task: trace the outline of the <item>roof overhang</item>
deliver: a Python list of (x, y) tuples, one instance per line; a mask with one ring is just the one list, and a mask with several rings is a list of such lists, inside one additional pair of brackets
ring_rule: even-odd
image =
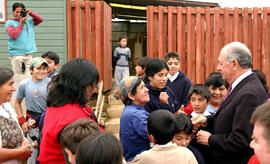
[(156, 6), (177, 6), (188, 7), (186, 6), (195, 7), (219, 7), (218, 3), (202, 2), (195, 1), (175, 0), (103, 0), (106, 2), (112, 7), (113, 16), (114, 18), (131, 19), (142, 19), (146, 20), (146, 6), (151, 6), (149, 5)]

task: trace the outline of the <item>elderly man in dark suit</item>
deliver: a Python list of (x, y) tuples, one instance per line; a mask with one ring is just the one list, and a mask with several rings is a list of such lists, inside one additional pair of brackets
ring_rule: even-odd
[(208, 145), (211, 154), (212, 162), (216, 164), (246, 164), (253, 153), (253, 152), (249, 145), (251, 138), (253, 127), (249, 122), (251, 115), (257, 106), (263, 103), (267, 99), (267, 95), (261, 83), (254, 73), (251, 72), (252, 62), (252, 55), (249, 49), (244, 44), (237, 42), (233, 42), (222, 48), (218, 61), (217, 70), (221, 73), (223, 78), (229, 82), (230, 86), (227, 95), (215, 115), (207, 117), (200, 116), (192, 119), (194, 125), (202, 124), (206, 124), (206, 128), (210, 132), (201, 130), (197, 134), (197, 141), (201, 144)]

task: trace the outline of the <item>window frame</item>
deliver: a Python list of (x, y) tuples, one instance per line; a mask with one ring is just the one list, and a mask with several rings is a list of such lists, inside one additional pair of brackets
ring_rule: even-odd
[(1, 5), (0, 9), (0, 13), (2, 13), (2, 15), (0, 15), (0, 23), (5, 23), (7, 20), (7, 11), (6, 4), (6, 0), (0, 0), (0, 5), (1, 3), (0, 7)]

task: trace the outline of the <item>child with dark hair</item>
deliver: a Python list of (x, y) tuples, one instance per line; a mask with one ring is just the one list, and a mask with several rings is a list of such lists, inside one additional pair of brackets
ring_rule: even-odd
[(87, 137), (79, 144), (78, 149), (76, 153), (77, 154), (76, 161), (77, 164), (122, 164), (123, 160), (123, 152), (121, 144), (117, 138), (111, 134), (109, 133), (98, 133)]
[(77, 148), (79, 144), (82, 140), (88, 136), (89, 136), (93, 135), (97, 133), (102, 133), (98, 124), (92, 120), (86, 119), (80, 119), (78, 120), (73, 122), (65, 126), (61, 132), (59, 136), (60, 136), (59, 140), (62, 147), (64, 149), (68, 156), (68, 159), (66, 159), (66, 164), (68, 160), (71, 164), (75, 164), (76, 162), (76, 154)]
[(59, 56), (57, 55), (58, 54), (52, 51), (49, 51), (45, 53), (42, 55), (42, 59), (43, 58), (47, 61), (48, 65), (48, 70), (47, 77), (51, 78), (56, 75), (56, 69), (58, 68), (59, 64)]
[[(205, 110), (207, 106), (211, 97), (211, 93), (209, 89), (206, 85), (202, 84), (196, 84), (191, 87), (189, 91), (189, 95), (191, 107), (193, 108), (193, 112), (191, 114), (187, 115), (191, 118), (199, 116), (208, 116), (212, 114)], [(205, 145), (202, 145), (197, 142), (197, 138), (193, 138), (190, 143), (190, 145), (191, 145), (200, 151), (205, 160), (206, 163), (211, 163), (210, 159), (211, 154), (207, 153), (209, 152), (209, 147)], [(196, 129), (196, 130), (195, 137), (197, 133), (200, 130), (205, 130), (205, 128), (202, 128), (198, 129), (197, 125), (196, 127), (193, 128)]]
[(174, 93), (179, 104), (182, 105), (187, 106), (188, 102), (188, 92), (192, 84), (190, 80), (185, 74), (185, 73), (179, 70), (180, 68), (180, 56), (175, 52), (170, 52), (166, 54), (165, 59), (166, 62), (169, 68), (168, 80), (166, 84), (166, 85), (172, 89)]
[(138, 154), (150, 148), (150, 142), (147, 133), (147, 120), (149, 113), (145, 110), (144, 106), (149, 100), (148, 90), (145, 85), (141, 78), (135, 76), (131, 76), (121, 80), (120, 85), (117, 89), (114, 95), (117, 98), (121, 99), (125, 105), (120, 120), (120, 133), (119, 131), (120, 140), (123, 146), (125, 160), (128, 162), (132, 160)]
[[(227, 89), (228, 91), (229, 86), (228, 82), (222, 78), (222, 76), (220, 72), (212, 72), (207, 78), (205, 82), (205, 84), (209, 89), (211, 93), (211, 97), (209, 101), (209, 103), (206, 108), (206, 112), (207, 111), (212, 114), (215, 114), (220, 106), (224, 99), (227, 94)], [(189, 114), (193, 112), (193, 110), (190, 104), (190, 102), (187, 107), (184, 110), (186, 114)]]
[(145, 74), (146, 65), (150, 62), (151, 58), (147, 57), (142, 57), (138, 59), (136, 63), (137, 63), (136, 68), (135, 66), (136, 74), (136, 75), (142, 78), (146, 75)]
[(166, 86), (166, 83), (168, 79), (168, 73), (169, 69), (165, 61), (158, 58), (154, 58), (147, 64), (145, 72), (146, 74), (146, 79), (145, 79), (147, 82), (146, 86), (149, 90), (150, 101), (149, 102), (145, 104), (145, 109), (150, 113), (158, 109), (162, 109), (167, 110), (173, 113), (177, 112), (179, 110), (180, 106), (173, 92), (170, 88)]
[(129, 76), (129, 58), (131, 58), (131, 52), (129, 48), (127, 46), (126, 48), (127, 42), (127, 36), (123, 35), (122, 34), (119, 38), (119, 44), (120, 46), (115, 48), (114, 53), (114, 59), (116, 62), (114, 77), (115, 79), (115, 87), (116, 89), (119, 85), (120, 81), (124, 78)]
[[(42, 113), (46, 111), (46, 100), (48, 92), (47, 87), (50, 81), (50, 79), (46, 77), (47, 73), (48, 64), (47, 64), (46, 60), (40, 57), (32, 58), (30, 65), (31, 78), (28, 78), (22, 81), (19, 85), (16, 95), (14, 106), (19, 119), (19, 122), (24, 132), (27, 133), (27, 138), (29, 139), (30, 143), (34, 143), (36, 146), (36, 141), (38, 136), (39, 130), (36, 126), (32, 126), (39, 120)], [(35, 163), (36, 162), (37, 150), (33, 148), (33, 153), (31, 158), (27, 161)], [(24, 98), (27, 109), (26, 114), (26, 119), (23, 115), (22, 106), (22, 102)]]
[(212, 114), (207, 111), (206, 112), (206, 108), (208, 104), (211, 97), (211, 93), (207, 86), (203, 84), (196, 84), (191, 87), (188, 94), (191, 106), (193, 108), (193, 112), (188, 116), (193, 117), (195, 117), (199, 115), (207, 116)]
[(194, 156), (191, 151), (184, 147), (180, 147), (175, 144), (171, 142), (174, 136), (175, 132), (175, 118), (173, 114), (166, 110), (156, 110), (149, 115), (147, 124), (148, 134), (151, 141), (154, 145), (153, 148), (138, 155), (135, 158), (131, 163), (138, 164), (147, 164), (151, 163), (158, 164), (162, 164), (166, 163), (171, 164), (178, 163), (193, 164), (197, 164), (196, 158)]
[(204, 158), (198, 150), (190, 145), (189, 144), (191, 140), (191, 137), (193, 129), (193, 125), (190, 119), (187, 115), (183, 113), (180, 113), (175, 115), (176, 123), (176, 132), (172, 141), (172, 142), (177, 144), (179, 146), (186, 147), (193, 152), (193, 153), (197, 160), (199, 164), (205, 164)]
[(19, 118), (19, 122), (22, 127), (23, 131), (28, 134), (28, 124), (24, 116), (23, 115), (22, 108), (21, 104), (23, 99), (25, 98), (27, 110), (26, 119), (30, 118), (34, 119), (36, 117), (40, 117), (43, 112), (45, 112), (47, 106), (46, 105), (46, 100), (48, 92), (47, 87), (50, 81), (50, 79), (46, 77), (48, 64), (47, 64), (46, 60), (40, 57), (36, 57), (31, 61), (30, 66), (30, 71), (32, 75), (32, 77), (24, 80), (20, 83), (16, 94), (16, 97), (14, 105), (16, 110), (16, 112)]

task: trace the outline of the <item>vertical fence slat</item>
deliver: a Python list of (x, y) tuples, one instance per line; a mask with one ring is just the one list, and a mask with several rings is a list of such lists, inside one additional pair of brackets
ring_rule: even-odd
[(177, 37), (176, 39), (177, 28), (175, 28), (177, 25), (177, 15), (174, 13), (173, 12), (172, 18), (173, 22), (172, 20), (172, 28), (173, 26), (172, 31), (172, 35), (173, 33), (172, 38), (172, 51), (176, 52), (176, 43)]
[(244, 8), (244, 12), (243, 10), (244, 14), (243, 21), (243, 43), (248, 46), (248, 38), (249, 40), (248, 35), (249, 31), (248, 24), (248, 8)]
[(162, 24), (160, 25), (158, 23), (158, 13), (155, 12), (153, 16), (153, 56), (155, 57), (159, 57), (158, 54), (158, 41), (157, 43), (158, 35), (158, 30), (159, 26), (163, 26)]
[(220, 17), (219, 21), (220, 19), (219, 26), (220, 40), (219, 44), (221, 45), (219, 45), (220, 49), (224, 46), (225, 42), (224, 44), (224, 38), (223, 40), (224, 36), (224, 13), (222, 9), (220, 7), (219, 10), (219, 14), (220, 12), (219, 16), (220, 14), (219, 19)]
[(100, 0), (99, 2), (100, 6), (100, 12), (101, 10), (100, 16), (101, 14), (100, 19), (100, 42), (101, 40), (100, 50), (101, 56), (97, 57), (99, 60), (97, 60), (97, 63), (100, 67), (100, 71), (101, 79), (104, 79), (105, 78), (105, 74), (103, 73), (105, 73), (104, 68), (105, 70), (104, 64), (105, 66), (105, 54), (106, 50), (105, 35), (106, 30), (105, 29), (105, 16), (106, 14), (104, 8), (105, 8), (104, 3), (103, 4)]
[(238, 18), (238, 41), (243, 43), (243, 28), (242, 30), (243, 26), (243, 12), (242, 8), (239, 8), (238, 11), (239, 11)]
[(177, 28), (176, 26), (177, 30), (177, 52), (179, 55), (181, 60), (180, 61), (181, 65), (180, 63), (180, 69), (181, 71), (184, 66), (182, 64), (182, 59), (183, 61), (182, 54), (183, 56), (182, 48), (183, 36), (182, 38), (183, 34), (182, 36), (183, 31), (182, 26), (183, 21), (182, 18), (182, 7), (177, 7)]
[(173, 27), (172, 23), (173, 25), (172, 8), (170, 5), (168, 8), (168, 52), (174, 51), (173, 50), (173, 38), (172, 40), (174, 34), (173, 33)]
[(81, 14), (80, 18), (81, 22), (81, 35), (82, 33), (81, 38), (81, 57), (86, 59), (86, 35), (82, 35), (86, 33), (86, 12), (85, 14), (86, 8), (86, 1), (82, 2), (81, 1), (81, 5), (85, 6), (82, 8), (81, 9)]
[(168, 37), (168, 24), (167, 26), (168, 22), (168, 14), (164, 14), (163, 17), (164, 15), (163, 22), (164, 22), (163, 27), (162, 38), (163, 36), (163, 44), (164, 48), (163, 49), (163, 54), (162, 52), (160, 57), (162, 60), (165, 56), (165, 55), (168, 51), (168, 41), (167, 43)]
[(185, 72), (185, 70), (182, 70), (186, 67), (185, 62), (185, 53), (182, 48), (183, 46), (183, 30), (182, 26), (183, 22), (182, 13), (182, 7), (177, 7), (177, 42), (176, 40), (177, 44), (177, 52), (179, 55), (181, 60), (180, 61), (180, 70), (181, 70)]
[(200, 13), (201, 8), (197, 7), (196, 10), (196, 58), (195, 56), (196, 60), (196, 65), (195, 63), (196, 69), (195, 68), (196, 72), (196, 78), (195, 82), (198, 83), (203, 83), (202, 80), (203, 72), (202, 63), (202, 59), (201, 44), (202, 40), (201, 31), (202, 30), (201, 25), (201, 11)]
[(234, 28), (233, 25), (234, 27), (233, 22), (234, 22), (233, 13), (233, 9), (230, 8), (231, 11), (232, 10), (231, 12), (230, 10), (229, 16), (229, 23), (228, 21), (229, 25), (229, 42), (230, 42), (234, 41), (234, 37), (233, 39), (234, 35), (233, 33), (234, 31), (233, 32)]
[[(109, 67), (107, 73), (109, 74), (105, 76), (107, 80), (108, 81), (106, 85), (107, 87), (108, 88), (103, 88), (107, 90), (112, 88), (112, 61), (111, 57), (112, 47), (111, 43), (112, 37), (112, 31), (111, 27), (112, 27), (111, 21), (112, 15), (112, 10), (110, 6), (108, 5), (107, 4), (108, 15), (107, 19), (108, 25), (108, 30), (107, 30), (109, 34), (108, 35), (108, 52), (107, 56), (108, 66)], [(107, 69), (107, 66), (104, 66), (104, 68), (106, 67)]]
[(190, 28), (191, 32), (191, 63), (194, 63), (190, 66), (192, 66), (191, 69), (191, 80), (193, 84), (196, 82), (196, 72), (193, 70), (196, 70), (196, 64), (193, 64), (196, 63), (196, 35), (195, 31), (196, 21), (196, 14), (195, 16), (196, 11), (192, 9), (191, 8), (192, 13), (193, 13), (195, 14), (191, 14), (191, 30)]
[(76, 47), (75, 45), (76, 49), (76, 56), (75, 54), (76, 58), (77, 58), (81, 57), (81, 47), (80, 43), (81, 41), (81, 37), (80, 32), (81, 34), (80, 25), (80, 1), (75, 1), (75, 32), (76, 30), (75, 35), (75, 41)]
[(187, 75), (190, 79), (192, 76), (192, 70), (191, 68), (194, 63), (193, 64), (191, 60), (192, 58), (192, 52), (191, 48), (192, 44), (192, 29), (191, 31), (192, 25), (191, 9), (190, 7), (187, 7)]
[(163, 6), (159, 6), (158, 9), (158, 23), (159, 21), (158, 26), (158, 56), (161, 57), (164, 50), (162, 49), (164, 49), (163, 40), (164, 39), (163, 36)]
[(269, 32), (270, 26), (270, 8), (267, 8), (267, 16), (266, 14), (267, 20), (267, 27), (268, 31), (267, 36), (268, 41), (267, 42), (267, 46), (265, 47), (268, 47), (267, 52), (267, 59), (268, 57), (267, 66), (267, 71), (265, 72), (266, 74), (268, 85), (269, 88), (270, 86), (270, 30)]
[(72, 59), (72, 20), (69, 18), (73, 18), (71, 16), (71, 1), (67, 0), (66, 3), (66, 7), (67, 13), (66, 18), (67, 16), (67, 34), (68, 40), (67, 39), (68, 48), (68, 52), (67, 50), (68, 55), (68, 57), (67, 55), (68, 60)]
[(268, 47), (267, 46), (267, 42), (270, 40), (266, 37), (268, 36), (269, 29), (267, 29), (267, 8), (263, 8), (263, 18), (262, 33), (263, 34), (262, 37), (262, 57), (261, 64), (262, 68), (261, 66), (263, 72), (267, 72), (267, 51)]
[(163, 26), (163, 24), (160, 25), (156, 22), (158, 22), (158, 17), (159, 17), (158, 13), (154, 13), (153, 29), (153, 55), (154, 57), (158, 57), (159, 53), (158, 55), (158, 40), (157, 42), (159, 35), (163, 35), (161, 34), (163, 33), (159, 34), (158, 31), (159, 26)]
[(234, 36), (234, 41), (238, 41), (238, 14), (239, 16), (238, 12), (238, 8), (236, 8), (238, 7), (234, 8), (233, 19), (234, 17), (234, 23), (233, 21), (234, 28), (233, 32)]
[[(187, 26), (186, 27), (187, 23), (187, 15), (185, 11), (185, 14), (182, 14), (182, 18), (183, 22), (182, 26), (183, 32), (183, 41), (182, 50), (184, 54), (183, 55), (185, 64), (184, 62), (184, 65), (187, 66), (187, 56), (186, 52), (187, 48), (187, 34), (186, 30)], [(182, 69), (186, 71), (184, 72), (187, 73), (187, 68)], [(182, 10), (184, 10), (183, 7)], [(186, 12), (186, 9), (185, 10)]]
[(201, 51), (202, 67), (202, 78), (201, 82), (204, 83), (205, 81), (205, 69), (206, 71), (205, 62), (205, 43), (206, 31), (205, 27), (206, 29), (205, 24), (205, 9), (202, 9), (201, 14), (201, 25), (200, 23), (201, 29), (201, 43), (200, 41), (201, 47)]
[(248, 46), (251, 52), (253, 52), (253, 36), (254, 38), (253, 33), (253, 20), (252, 15), (253, 11), (252, 9), (248, 9), (248, 14), (249, 12), (248, 17), (248, 30), (249, 28), (248, 36)]
[(215, 8), (214, 12), (215, 16), (215, 27), (214, 31), (215, 31), (214, 37), (215, 49), (215, 58), (214, 56), (215, 61), (214, 59), (215, 66), (216, 68), (217, 62), (217, 61), (221, 47), (220, 46), (220, 33), (219, 29), (220, 31), (219, 25), (220, 27), (220, 17), (219, 8)]
[(254, 8), (253, 11), (253, 66), (254, 68), (258, 68), (259, 67), (258, 64), (258, 44), (257, 46), (258, 38), (258, 21), (257, 8)]
[(91, 23), (90, 16), (91, 18), (90, 11), (90, 1), (85, 1), (85, 14), (86, 18), (85, 27), (85, 32), (86, 30), (85, 37), (86, 37), (85, 40), (85, 46), (86, 44), (85, 49), (86, 49), (84, 58), (88, 59), (86, 60), (91, 60), (91, 39), (90, 41), (91, 36), (91, 32), (90, 25), (91, 27), (90, 21)]
[[(75, 19), (76, 15), (74, 14), (72, 14), (71, 18), (72, 22), (71, 28), (72, 30), (72, 50), (71, 59), (76, 58), (76, 26), (75, 28), (76, 24), (76, 20)], [(76, 13), (75, 12), (75, 8), (76, 7), (72, 8), (72, 13)], [(71, 2), (74, 3), (74, 7), (75, 5), (75, 1)]]
[(207, 76), (212, 72), (211, 67), (212, 62), (210, 61), (214, 58), (213, 57), (211, 53), (211, 49), (214, 47), (211, 47), (211, 41), (212, 43), (211, 37), (212, 33), (210, 13), (210, 8), (206, 8), (205, 12), (206, 22), (206, 41), (205, 45), (206, 43), (205, 56), (206, 54), (205, 60), (206, 64), (205, 62), (206, 68), (206, 76)]
[(147, 9), (147, 48), (148, 46), (147, 50), (147, 53), (149, 57), (153, 58), (153, 6), (148, 6)]
[(212, 60), (211, 65), (211, 72), (214, 72), (215, 70), (215, 62), (213, 60), (215, 59), (215, 55), (214, 52), (215, 54), (214, 48), (215, 50), (214, 43), (214, 16), (215, 18), (214, 14), (211, 14), (210, 16), (210, 20), (211, 32), (210, 30), (211, 34), (210, 39), (211, 39), (210, 46), (211, 60)]
[(262, 9), (260, 8), (258, 8), (258, 20), (257, 18), (258, 22), (258, 43), (257, 41), (258, 49), (258, 57), (257, 55), (258, 59), (258, 69), (261, 69), (261, 65), (262, 67), (261, 62), (262, 61), (261, 58), (262, 53), (261, 55), (262, 45)]
[(100, 14), (101, 12), (101, 3), (100, 5), (99, 1), (94, 1), (95, 5), (95, 12), (96, 18), (95, 23), (96, 35), (95, 39), (96, 37), (96, 44), (95, 63), (98, 69), (100, 69), (101, 66), (98, 64), (101, 64), (101, 58), (100, 58), (102, 54), (101, 50), (102, 40), (101, 36), (102, 30), (101, 23), (102, 19)]
[(225, 38), (224, 36), (225, 41), (225, 45), (226, 44), (230, 42), (229, 37), (230, 34), (229, 30), (230, 26), (230, 22), (228, 21), (230, 21), (229, 12), (230, 9), (229, 8), (225, 8), (224, 17), (224, 32)]
[(96, 20), (95, 7), (96, 9), (95, 4), (94, 2), (91, 2), (90, 7), (91, 10), (90, 11), (91, 15), (90, 13), (91, 19), (90, 25), (91, 29), (91, 56), (92, 60), (91, 60), (95, 65), (96, 58), (96, 54), (95, 56), (96, 52), (96, 26), (95, 24)]

